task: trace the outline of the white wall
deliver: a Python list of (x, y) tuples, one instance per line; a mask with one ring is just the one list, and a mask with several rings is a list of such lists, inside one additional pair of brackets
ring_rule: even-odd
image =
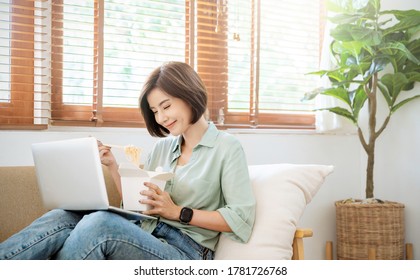
[[(314, 236), (305, 241), (305, 255), (307, 259), (323, 259), (325, 255), (325, 241), (330, 240), (335, 241), (335, 214), (334, 201), (351, 197), (359, 198), (364, 196), (365, 157), (356, 135), (322, 135), (306, 133), (277, 132), (231, 131), (241, 141), (247, 154), (249, 164), (280, 163), (308, 163), (331, 164), (335, 166), (335, 171), (327, 179), (325, 183), (308, 207), (301, 220), (300, 226), (314, 228)], [(389, 126), (377, 143), (375, 174), (376, 185), (375, 193), (378, 198), (397, 201), (405, 204), (406, 230), (406, 242), (414, 243), (414, 257), (420, 260), (420, 225), (419, 221), (420, 207), (418, 200), (420, 196), (420, 100), (417, 100), (396, 113), (391, 120)], [(60, 127), (42, 131), (0, 131), (0, 166), (15, 165), (33, 165), (30, 149), (30, 143), (92, 135), (108, 143), (123, 144), (135, 144), (144, 148), (146, 153), (152, 146), (155, 140), (149, 136), (144, 129), (78, 128), (68, 128)], [(385, 0), (382, 6), (387, 9), (420, 9), (420, 1), (404, 0), (397, 1)], [(413, 93), (420, 94), (420, 87), (417, 86)], [(117, 155), (121, 161), (124, 155)]]

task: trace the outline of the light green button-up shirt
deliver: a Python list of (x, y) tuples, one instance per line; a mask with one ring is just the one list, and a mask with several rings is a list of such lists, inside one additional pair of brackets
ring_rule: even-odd
[[(155, 145), (145, 165), (145, 170), (154, 170), (158, 167), (162, 167), (164, 171), (176, 172), (174, 178), (166, 184), (165, 189), (170, 195), (175, 204), (200, 210), (219, 211), (232, 230), (232, 233), (225, 233), (231, 238), (240, 242), (247, 242), (251, 234), (255, 217), (255, 200), (251, 186), (246, 158), (242, 146), (234, 136), (218, 130), (213, 123), (209, 123), (209, 127), (200, 142), (194, 149), (189, 161), (186, 165), (177, 167), (177, 162), (181, 152), (182, 136), (174, 137), (170, 136), (159, 140)], [(215, 231), (189, 225), (184, 225), (178, 222), (162, 218), (159, 220), (179, 229), (200, 244), (210, 249), (215, 249), (220, 233)], [(142, 227), (151, 233), (157, 224), (156, 220), (147, 220), (142, 223)]]

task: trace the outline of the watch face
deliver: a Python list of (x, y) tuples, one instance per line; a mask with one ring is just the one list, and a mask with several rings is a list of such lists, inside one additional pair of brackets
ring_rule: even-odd
[(181, 223), (185, 223), (187, 224), (191, 221), (193, 214), (193, 210), (190, 208), (184, 207), (181, 211), (180, 215), (180, 219)]

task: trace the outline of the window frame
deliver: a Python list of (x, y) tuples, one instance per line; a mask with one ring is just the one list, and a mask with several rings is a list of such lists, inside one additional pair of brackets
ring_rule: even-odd
[[(51, 114), (50, 125), (69, 126), (97, 126), (120, 127), (146, 127), (138, 109), (132, 108), (102, 107), (102, 89), (103, 47), (104, 0), (94, 0), (94, 4), (98, 12), (95, 13), (95, 34), (97, 38), (93, 57), (95, 66), (92, 105), (87, 106), (63, 104), (63, 78), (62, 74), (63, 56), (60, 52), (63, 41), (59, 36), (63, 34), (62, 25), (63, 0), (52, 0), (51, 5), (51, 105)], [(215, 74), (218, 78), (206, 83), (209, 95), (209, 118), (216, 123), (220, 107), (228, 108), (227, 91), (228, 75), (219, 73), (228, 73), (227, 54), (227, 32), (222, 32), (214, 35), (214, 40), (209, 41), (190, 37), (194, 34), (209, 33), (217, 20), (227, 20), (227, 14), (217, 15), (217, 0), (186, 0), (185, 13), (186, 28), (185, 37), (185, 62), (193, 65), (204, 81)], [(225, 124), (218, 124), (218, 128), (276, 128), (299, 129), (315, 129), (315, 113), (260, 113), (255, 105), (258, 100), (258, 90), (255, 86), (258, 82), (258, 47), (252, 48), (252, 60), (250, 77), (250, 101), (249, 112), (234, 113), (224, 110)], [(19, 40), (19, 34), (15, 31), (18, 21), (13, 18), (11, 32), (12, 36), (11, 69), (11, 104), (3, 103), (1, 110), (2, 114), (9, 114), (13, 117), (22, 114), (26, 117), (7, 125), (19, 127), (44, 129), (49, 125), (34, 125), (34, 94), (24, 94), (28, 92), (34, 92), (34, 70), (26, 76), (16, 78), (16, 73), (23, 68), (34, 69), (34, 50), (28, 59), (20, 59), (23, 63), (19, 63), (19, 58), (25, 57), (22, 50), (15, 46)], [(258, 46), (259, 40), (258, 32), (259, 24), (259, 9), (253, 9), (253, 26), (257, 31), (253, 30), (252, 46)], [(28, 8), (28, 12), (34, 16), (34, 1), (12, 0), (13, 6), (24, 6)], [(320, 30), (321, 38), (324, 29), (325, 15), (325, 3), (321, 0), (320, 11), (321, 19)], [(212, 6), (212, 14), (204, 16), (190, 17), (194, 13), (208, 8)], [(200, 62), (209, 60), (225, 61), (210, 68)], [(0, 118), (0, 126), (2, 127), (11, 120)], [(21, 99), (26, 105), (22, 108), (14, 105)], [(208, 48), (222, 50), (218, 52), (207, 52)], [(254, 8), (261, 0), (252, 0)], [(134, 121), (127, 122), (127, 118)], [(33, 48), (35, 43), (33, 39)]]
[[(102, 106), (103, 80), (103, 49), (104, 2), (100, 0), (94, 0), (94, 6), (97, 10), (94, 17), (95, 25), (95, 38), (94, 53), (92, 57), (94, 61), (92, 93), (93, 99), (92, 105), (67, 105), (63, 104), (63, 88), (62, 84), (63, 78), (61, 65), (63, 65), (63, 56), (60, 48), (63, 44), (62, 36), (63, 34), (63, 27), (61, 23), (63, 22), (63, 0), (56, 0), (52, 1), (52, 21), (52, 81), (52, 114), (51, 125), (72, 126), (78, 125), (83, 126), (136, 127), (144, 127), (144, 121), (140, 116), (139, 109), (135, 108), (123, 108), (111, 107), (107, 108)], [(126, 119), (138, 119), (140, 123), (131, 122), (127, 122)], [(103, 122), (107, 119), (112, 119), (112, 121)]]
[(35, 4), (33, 1), (17, 0), (12, 0), (10, 4), (11, 11), (10, 18), (10, 66), (10, 97), (9, 102), (2, 102), (0, 109), (1, 114), (0, 123), (0, 127), (24, 129), (32, 128), (45, 129), (46, 125), (35, 125), (34, 121), (34, 84), (35, 75), (34, 71), (35, 67), (35, 41), (33, 35), (31, 40), (27, 38), (35, 33), (35, 25), (34, 21), (35, 15)]

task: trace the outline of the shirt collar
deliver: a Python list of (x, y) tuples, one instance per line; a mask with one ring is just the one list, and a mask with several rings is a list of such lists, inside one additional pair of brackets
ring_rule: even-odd
[(208, 128), (198, 145), (210, 147), (214, 147), (219, 131), (213, 122), (208, 122)]
[[(212, 147), (215, 145), (216, 139), (219, 133), (219, 131), (213, 122), (208, 122), (208, 128), (197, 146), (203, 146)], [(178, 154), (181, 150), (182, 139), (183, 139), (181, 134), (177, 138), (176, 143), (173, 148), (172, 152)]]

